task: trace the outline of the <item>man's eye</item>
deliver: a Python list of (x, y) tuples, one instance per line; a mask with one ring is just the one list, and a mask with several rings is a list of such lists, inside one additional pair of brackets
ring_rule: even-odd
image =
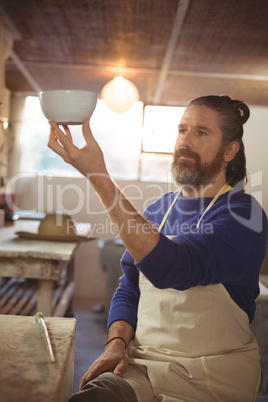
[(199, 135), (202, 136), (206, 136), (207, 134), (207, 133), (203, 131), (199, 131)]

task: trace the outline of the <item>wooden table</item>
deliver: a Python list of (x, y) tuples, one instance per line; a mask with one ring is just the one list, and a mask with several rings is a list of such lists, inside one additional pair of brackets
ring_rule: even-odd
[(43, 339), (40, 334), (39, 328), (35, 321), (34, 317), (0, 315), (0, 401), (7, 402), (67, 402), (72, 393), (73, 387), (74, 362), (75, 344), (76, 320), (73, 318), (66, 318), (50, 317), (45, 319), (55, 358), (55, 363), (50, 363)]
[(17, 231), (37, 231), (40, 222), (31, 220), (19, 220), (11, 225), (0, 229), (0, 277), (27, 278), (38, 280), (37, 310), (42, 312), (46, 316), (52, 316), (52, 299), (54, 282), (60, 279), (63, 271), (67, 270), (67, 274), (68, 286), (56, 310), (53, 315), (58, 316), (64, 315), (68, 300), (72, 297), (74, 292), (73, 269), (72, 269), (74, 253), (78, 243), (66, 242), (57, 242), (36, 240), (20, 238), (14, 234)]

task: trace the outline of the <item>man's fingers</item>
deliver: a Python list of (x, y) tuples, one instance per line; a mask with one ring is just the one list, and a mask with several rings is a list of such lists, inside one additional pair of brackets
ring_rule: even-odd
[(113, 371), (113, 374), (118, 376), (122, 377), (122, 376), (125, 371), (127, 367), (127, 361), (125, 360), (121, 360), (117, 365)]
[(69, 127), (66, 125), (64, 125), (62, 126), (68, 139), (69, 139), (72, 144), (73, 144), (73, 140)]
[(106, 359), (102, 359), (98, 358), (95, 362), (94, 361), (88, 370), (81, 379), (79, 389), (81, 390), (82, 387), (87, 383), (101, 374), (105, 372), (113, 372), (115, 375), (122, 376), (127, 367), (127, 363), (126, 359), (114, 360)]
[[(49, 123), (56, 136), (58, 140), (66, 150), (67, 152), (71, 149), (72, 145), (73, 147), (72, 140), (70, 142), (70, 140), (66, 134), (64, 134), (56, 123), (52, 121), (49, 121)], [(69, 134), (71, 138), (71, 134), (69, 132)]]
[(101, 360), (97, 359), (90, 367), (88, 370), (81, 379), (80, 381), (79, 390), (81, 390), (87, 383), (101, 374), (105, 372), (111, 372), (115, 375), (122, 377), (126, 369), (128, 364), (126, 359), (122, 359), (121, 358), (119, 362), (113, 361), (115, 362), (111, 361)]
[(65, 149), (59, 144), (57, 136), (55, 134), (54, 130), (51, 128), (49, 137), (48, 146), (51, 149), (57, 154), (62, 157), (66, 162), (68, 158), (68, 155)]
[(70, 164), (80, 172), (87, 177), (88, 173), (98, 173), (103, 171), (106, 172), (105, 164), (102, 152), (98, 144), (92, 134), (89, 125), (89, 119), (85, 119), (82, 129), (86, 144), (84, 147), (80, 149), (73, 144), (71, 133), (68, 127), (64, 125), (60, 128), (58, 124), (53, 121), (49, 121), (52, 131), (50, 135), (50, 139), (48, 145), (52, 150), (62, 157), (65, 162)]
[(52, 149), (53, 150), (58, 153), (62, 147), (58, 142), (57, 135), (56, 137), (55, 133), (51, 127), (50, 132), (48, 144), (48, 147)]
[(80, 382), (79, 386), (79, 390), (81, 390), (84, 385), (90, 381), (95, 378), (99, 375), (106, 371), (110, 371), (104, 369), (100, 370), (99, 368), (92, 369), (92, 365), (90, 368), (90, 371), (88, 370), (81, 379)]
[(49, 142), (48, 146), (54, 151), (60, 155), (67, 163), (69, 163), (76, 158), (78, 149), (73, 143), (72, 137), (69, 129), (65, 124), (63, 127), (65, 133), (63, 133), (59, 126), (54, 122), (53, 121), (49, 121), (49, 123), (51, 127), (51, 129), (54, 133), (56, 138), (55, 140), (51, 139), (51, 142)]
[(94, 138), (91, 130), (90, 127), (89, 123), (90, 119), (88, 118), (83, 122), (82, 129), (83, 135), (85, 139), (87, 145), (88, 144), (93, 141), (96, 142)]

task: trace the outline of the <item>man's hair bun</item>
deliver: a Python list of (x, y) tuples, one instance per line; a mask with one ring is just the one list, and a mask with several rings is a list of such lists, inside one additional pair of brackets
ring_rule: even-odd
[(243, 102), (239, 100), (232, 100), (233, 107), (238, 111), (241, 117), (242, 123), (243, 124), (245, 124), (248, 119), (250, 115), (250, 111), (247, 105)]

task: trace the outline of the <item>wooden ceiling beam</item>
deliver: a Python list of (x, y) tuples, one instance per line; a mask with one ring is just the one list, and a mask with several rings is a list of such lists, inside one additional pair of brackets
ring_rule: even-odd
[(173, 57), (175, 47), (182, 28), (185, 17), (189, 4), (189, 0), (179, 0), (177, 10), (168, 44), (163, 61), (160, 74), (154, 96), (153, 101), (156, 105), (160, 102), (163, 90), (167, 76), (169, 72), (169, 68)]
[(18, 56), (13, 52), (12, 52), (10, 56), (11, 59), (17, 68), (21, 73), (30, 85), (33, 90), (37, 92), (39, 92), (41, 91), (41, 87), (39, 85), (28, 70)]
[(175, 75), (179, 75), (193, 77), (215, 78), (224, 79), (244, 80), (263, 81), (268, 81), (268, 75), (263, 75), (243, 74), (221, 73), (204, 72), (198, 71), (173, 70), (169, 70), (169, 74)]
[[(97, 66), (86, 64), (77, 64), (55, 63), (33, 62), (24, 62), (20, 60), (20, 63), (29, 68), (41, 68), (71, 70), (104, 71), (122, 75), (127, 74), (158, 74), (162, 71), (158, 69), (141, 68), (119, 67), (121, 68), (110, 66)], [(173, 70), (175, 69), (167, 71), (169, 75), (174, 75), (194, 77), (214, 78), (223, 79), (247, 80), (258, 81), (268, 81), (268, 75), (244, 74), (221, 73), (221, 72), (216, 73), (212, 72), (193, 71), (179, 70)]]

